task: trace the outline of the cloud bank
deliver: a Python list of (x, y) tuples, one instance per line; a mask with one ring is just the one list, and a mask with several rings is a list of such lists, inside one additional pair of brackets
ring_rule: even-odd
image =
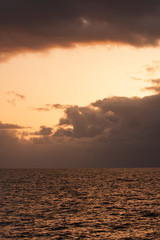
[(138, 47), (149, 46), (155, 46), (159, 45), (160, 35), (159, 27), (160, 25), (160, 4), (159, 0), (139, 0), (129, 1), (123, 0), (119, 1), (117, 0), (69, 0), (21, 0), (23, 1), (15, 0), (0, 0), (0, 55), (1, 61), (9, 57), (13, 54), (26, 51), (39, 51), (59, 46), (60, 47), (70, 47), (77, 44), (102, 43), (106, 42), (113, 43), (127, 44)]
[[(31, 134), (31, 138), (28, 140), (17, 138), (14, 133), (10, 133), (9, 128), (19, 128), (15, 125), (3, 124), (0, 125), (0, 154), (1, 158), (0, 165), (1, 168), (10, 167), (62, 167), (160, 167), (160, 154), (159, 150), (160, 134), (160, 112), (159, 108), (160, 102), (160, 94), (140, 98), (114, 97), (96, 101), (85, 107), (75, 106), (69, 106), (64, 109), (64, 117), (60, 119), (58, 125), (53, 129), (45, 126), (41, 126), (39, 131)], [(3, 128), (7, 129), (4, 132)]]

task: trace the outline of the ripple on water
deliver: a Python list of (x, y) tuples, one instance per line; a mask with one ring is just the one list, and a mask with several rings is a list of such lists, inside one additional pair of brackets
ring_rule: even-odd
[(118, 239), (124, 240), (159, 239), (160, 206), (159, 197), (160, 192), (159, 187), (159, 183), (160, 169), (77, 169), (27, 170), (4, 170), (0, 169), (0, 180), (1, 198), (0, 205), (1, 209), (0, 222), (0, 239), (60, 239)]

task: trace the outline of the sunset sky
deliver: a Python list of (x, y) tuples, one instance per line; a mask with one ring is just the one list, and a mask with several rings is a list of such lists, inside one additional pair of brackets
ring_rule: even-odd
[(0, 0), (0, 101), (1, 105), (0, 112), (0, 168), (44, 167), (156, 167), (160, 165), (160, 155), (159, 151), (160, 139), (160, 30), (160, 2), (156, 0), (127, 1), (123, 0), (62, 0), (21, 0)]

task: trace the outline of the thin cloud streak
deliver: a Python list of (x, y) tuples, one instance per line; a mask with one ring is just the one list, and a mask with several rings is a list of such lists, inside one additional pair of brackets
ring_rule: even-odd
[(151, 83), (151, 84), (152, 85), (141, 88), (141, 91), (148, 91), (153, 93), (156, 94), (160, 93), (160, 80), (159, 76), (160, 70), (160, 61), (153, 61), (152, 64), (143, 66), (147, 74), (146, 76), (146, 73), (144, 78), (138, 77), (136, 77), (132, 76), (131, 79), (137, 81), (142, 81), (146, 83), (146, 82)]
[(51, 111), (56, 109), (57, 110), (64, 110), (70, 106), (70, 105), (65, 104), (67, 105), (59, 104), (46, 104), (42, 107), (30, 107), (30, 109), (34, 111), (43, 112), (43, 111), (46, 112)]
[(24, 128), (24, 127), (14, 124), (4, 123), (0, 122), (0, 130), (7, 130), (20, 129)]
[(148, 91), (152, 92), (156, 94), (159, 94), (160, 92), (160, 78), (154, 78), (156, 79), (152, 79), (144, 80), (151, 83), (151, 86), (144, 87), (142, 90), (143, 91)]
[(6, 101), (12, 105), (12, 106), (16, 106), (17, 102), (18, 101), (22, 101), (26, 100), (26, 96), (13, 91), (9, 91), (8, 93), (7, 91), (7, 95), (11, 96), (11, 98)]
[(21, 99), (22, 100), (26, 100), (26, 96), (23, 95), (13, 91), (6, 92), (8, 93), (6, 94), (11, 95), (16, 97), (17, 98)]

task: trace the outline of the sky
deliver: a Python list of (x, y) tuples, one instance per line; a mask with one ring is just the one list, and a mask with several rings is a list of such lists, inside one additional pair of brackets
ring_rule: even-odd
[(160, 167), (159, 145), (160, 141), (160, 44), (160, 2), (156, 0), (127, 1), (123, 0), (65, 0), (21, 0), (0, 0), (0, 120), (0, 168), (65, 168), (88, 167)]

